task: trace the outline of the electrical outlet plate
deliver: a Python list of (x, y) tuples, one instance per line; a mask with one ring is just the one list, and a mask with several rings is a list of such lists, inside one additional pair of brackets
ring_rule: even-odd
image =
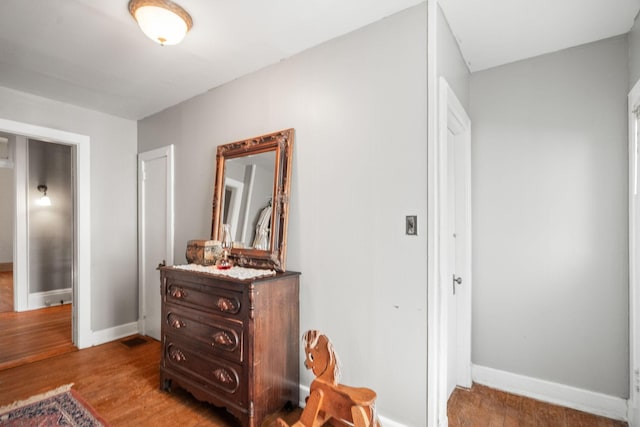
[(406, 235), (417, 235), (417, 216), (415, 215), (408, 215), (410, 216), (406, 216), (405, 229)]

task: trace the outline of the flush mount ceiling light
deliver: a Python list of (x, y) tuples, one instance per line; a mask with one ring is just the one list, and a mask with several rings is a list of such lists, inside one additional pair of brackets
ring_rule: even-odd
[(130, 0), (128, 7), (129, 11), (137, 22), (141, 29), (149, 38), (162, 45), (174, 45), (180, 42), (191, 28), (193, 24), (191, 16), (179, 5), (169, 0)]

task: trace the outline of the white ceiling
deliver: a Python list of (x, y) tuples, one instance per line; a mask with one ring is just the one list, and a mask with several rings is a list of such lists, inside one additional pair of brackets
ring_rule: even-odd
[(441, 7), (460, 46), (463, 55), (471, 71), (477, 71), (595, 41), (627, 33), (633, 25), (634, 18), (640, 8), (640, 0), (439, 0)]
[(127, 118), (140, 119), (227, 82), (424, 1), (416, 0), (176, 0), (193, 17), (194, 26), (180, 45), (163, 47), (148, 39), (139, 29), (127, 10), (128, 0), (0, 0), (0, 85)]
[[(424, 1), (414, 0), (177, 0), (193, 17), (194, 27), (180, 45), (161, 47), (145, 37), (127, 11), (128, 0), (0, 0), (0, 86), (6, 87), (131, 119), (140, 119), (232, 80)], [(628, 32), (640, 5), (640, 0), (439, 0), (472, 71), (478, 70)]]

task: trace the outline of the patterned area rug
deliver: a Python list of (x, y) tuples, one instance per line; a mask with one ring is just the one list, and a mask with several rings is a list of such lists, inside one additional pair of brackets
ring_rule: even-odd
[(23, 401), (19, 401), (4, 407), (0, 407), (0, 426), (15, 427), (49, 427), (60, 426), (83, 427), (109, 427), (108, 423), (100, 417), (76, 391), (71, 389), (72, 383), (43, 394), (35, 396)]

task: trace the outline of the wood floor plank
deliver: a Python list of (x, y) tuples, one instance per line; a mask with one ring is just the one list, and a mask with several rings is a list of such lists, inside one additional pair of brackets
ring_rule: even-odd
[(14, 296), (13, 291), (13, 271), (2, 271), (0, 274), (0, 313), (5, 312), (14, 312), (13, 301)]
[(504, 392), (480, 385), (474, 384), (471, 390), (455, 389), (448, 402), (449, 427), (483, 427), (487, 426), (524, 427), (626, 427), (628, 423), (602, 417)]
[(0, 313), (0, 364), (1, 370), (44, 359), (77, 350), (71, 340), (71, 305), (66, 304), (37, 310), (22, 312), (8, 312)]

